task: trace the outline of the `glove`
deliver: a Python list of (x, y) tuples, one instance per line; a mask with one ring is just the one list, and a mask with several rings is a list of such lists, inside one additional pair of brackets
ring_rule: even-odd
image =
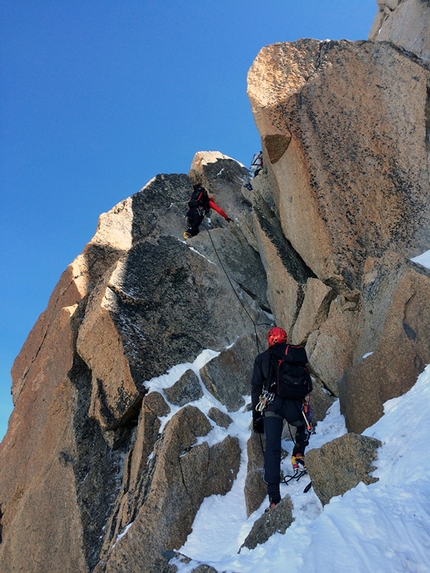
[(233, 222), (233, 219), (232, 219), (228, 217), (227, 220), (227, 222)]
[(264, 434), (264, 426), (263, 417), (261, 414), (257, 414), (259, 415), (253, 416), (253, 428), (254, 432), (261, 434)]

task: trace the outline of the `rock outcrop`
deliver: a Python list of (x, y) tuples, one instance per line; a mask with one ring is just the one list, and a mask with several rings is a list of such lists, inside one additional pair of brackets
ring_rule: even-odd
[[(155, 446), (152, 459), (146, 472), (142, 471), (138, 477), (142, 483), (136, 485), (123, 479), (123, 499), (118, 504), (118, 514), (114, 512), (109, 523), (113, 529), (109, 532), (112, 540), (102, 548), (101, 559), (93, 571), (99, 573), (120, 571), (173, 571), (163, 553), (181, 546), (190, 532), (194, 518), (205, 496), (214, 494), (225, 495), (230, 489), (239, 469), (240, 451), (237, 439), (227, 436), (224, 441), (210, 448), (206, 442), (196, 444), (198, 436), (205, 436), (211, 431), (211, 425), (205, 415), (194, 406), (186, 406), (173, 417)], [(130, 485), (135, 485), (133, 496), (130, 491)]]
[(317, 449), (310, 450), (306, 455), (306, 463), (312, 482), (313, 489), (323, 505), (327, 504), (332, 497), (342, 495), (362, 482), (366, 485), (376, 482), (377, 478), (368, 475), (376, 468), (372, 464), (377, 456), (377, 448), (383, 444), (375, 438), (349, 433)]
[(250, 549), (254, 549), (257, 545), (265, 543), (274, 533), (285, 533), (286, 529), (291, 525), (294, 520), (292, 512), (293, 508), (291, 499), (287, 494), (275, 508), (271, 509), (262, 515), (254, 524), (250, 532), (245, 539), (240, 549), (244, 547)]
[(264, 465), (264, 453), (265, 443), (264, 436), (256, 433), (252, 433), (248, 441), (247, 448), (248, 460), (247, 473), (244, 490), (245, 499), (248, 517), (261, 506), (267, 494), (267, 488), (263, 481)]
[[(365, 262), (369, 256), (380, 257), (392, 245), (399, 254), (410, 257), (428, 247), (430, 211), (427, 200), (429, 188), (426, 140), (425, 136), (428, 70), (422, 61), (412, 58), (396, 47), (386, 43), (302, 40), (292, 44), (276, 44), (262, 49), (248, 73), (248, 90), (257, 126), (261, 134), (272, 193), (284, 235), (317, 278), (350, 296), (361, 286)], [(271, 142), (275, 136), (284, 138), (283, 152), (274, 153)]]
[[(266, 494), (262, 476), (264, 439), (252, 434), (246, 447), (228, 430), (238, 417), (250, 425), (249, 384), (255, 355), (264, 349), (267, 328), (274, 323), (286, 328), (293, 343), (306, 345), (314, 387), (313, 398), (314, 422), (320, 421), (338, 396), (350, 434), (307, 456), (314, 487), (323, 503), (361, 481), (370, 483), (368, 463), (379, 444), (357, 435), (381, 417), (383, 402), (408, 390), (430, 359), (428, 336), (430, 329), (430, 272), (408, 260), (430, 248), (429, 157), (429, 69), (426, 42), (416, 49), (394, 35), (394, 21), (408, 4), (427, 11), (427, 1), (381, 3), (385, 13), (378, 38), (397, 42), (300, 41), (269, 46), (260, 51), (248, 75), (248, 92), (262, 143), (264, 169), (248, 184), (251, 174), (242, 164), (218, 152), (198, 152), (188, 174), (160, 175), (101, 217), (94, 237), (65, 271), (12, 368), (14, 409), (0, 451), (0, 571), (94, 573), (176, 572), (175, 560), (192, 562), (179, 552), (190, 532), (204, 497), (229, 493), (244, 462), (248, 465), (243, 487), (248, 516), (259, 508)], [(199, 236), (183, 241), (185, 206), (194, 183), (204, 184), (235, 222), (229, 224), (215, 213), (203, 225)], [(257, 521), (243, 546), (251, 548), (292, 524), (293, 509), (288, 497), (274, 510)], [(328, 487), (335, 469), (342, 467), (334, 490)], [(195, 571), (212, 571), (211, 566), (197, 562)], [(347, 467), (332, 459), (349, 460)]]

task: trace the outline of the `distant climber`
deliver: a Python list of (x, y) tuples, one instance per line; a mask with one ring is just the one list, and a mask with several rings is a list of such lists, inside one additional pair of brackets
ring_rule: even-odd
[(254, 177), (260, 173), (264, 166), (263, 157), (262, 151), (259, 152), (255, 154), (254, 154), (250, 169), (253, 174), (253, 178)]
[(205, 188), (199, 185), (194, 185), (194, 190), (188, 202), (188, 210), (186, 214), (188, 225), (188, 227), (184, 234), (185, 239), (195, 236), (199, 233), (199, 227), (205, 216), (209, 213), (210, 209), (214, 209), (218, 213), (228, 222), (232, 222), (232, 219), (215, 203), (214, 198), (210, 196)]
[[(262, 170), (264, 166), (263, 157), (262, 151), (259, 152), (255, 154), (254, 153), (253, 159), (251, 163), (250, 170), (252, 173), (254, 179)], [(247, 189), (252, 190), (252, 186), (250, 182), (244, 185)]]
[(294, 346), (287, 343), (287, 333), (281, 327), (273, 327), (267, 334), (269, 348), (255, 358), (251, 384), (253, 428), (256, 433), (265, 433), (266, 445), (264, 456), (264, 480), (267, 485), (270, 504), (269, 508), (275, 507), (280, 501), (281, 438), (284, 420), (297, 429), (291, 461), (294, 472), (303, 470), (305, 466), (304, 453), (310, 437), (310, 415), (308, 397), (312, 389), (312, 382), (306, 366), (307, 358), (305, 349), (301, 346)]

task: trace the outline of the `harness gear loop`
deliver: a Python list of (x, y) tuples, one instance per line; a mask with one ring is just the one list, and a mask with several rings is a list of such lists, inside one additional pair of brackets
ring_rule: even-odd
[(268, 405), (274, 401), (275, 395), (274, 393), (270, 393), (266, 390), (265, 389), (261, 395), (260, 394), (259, 401), (254, 409), (259, 412), (264, 412)]

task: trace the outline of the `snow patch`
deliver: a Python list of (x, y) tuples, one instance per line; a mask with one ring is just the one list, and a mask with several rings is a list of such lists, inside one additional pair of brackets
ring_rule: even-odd
[(211, 260), (201, 253), (196, 249), (195, 248), (190, 246), (189, 249), (197, 254), (208, 261), (210, 264), (215, 265), (215, 263), (211, 261)]
[(410, 260), (428, 269), (430, 269), (430, 250), (428, 250), (420, 255), (411, 259)]
[(111, 548), (112, 551), (116, 545), (127, 533), (130, 528), (133, 524), (135, 522), (132, 522), (126, 526), (122, 533), (118, 534), (116, 538), (116, 540), (114, 544)]

